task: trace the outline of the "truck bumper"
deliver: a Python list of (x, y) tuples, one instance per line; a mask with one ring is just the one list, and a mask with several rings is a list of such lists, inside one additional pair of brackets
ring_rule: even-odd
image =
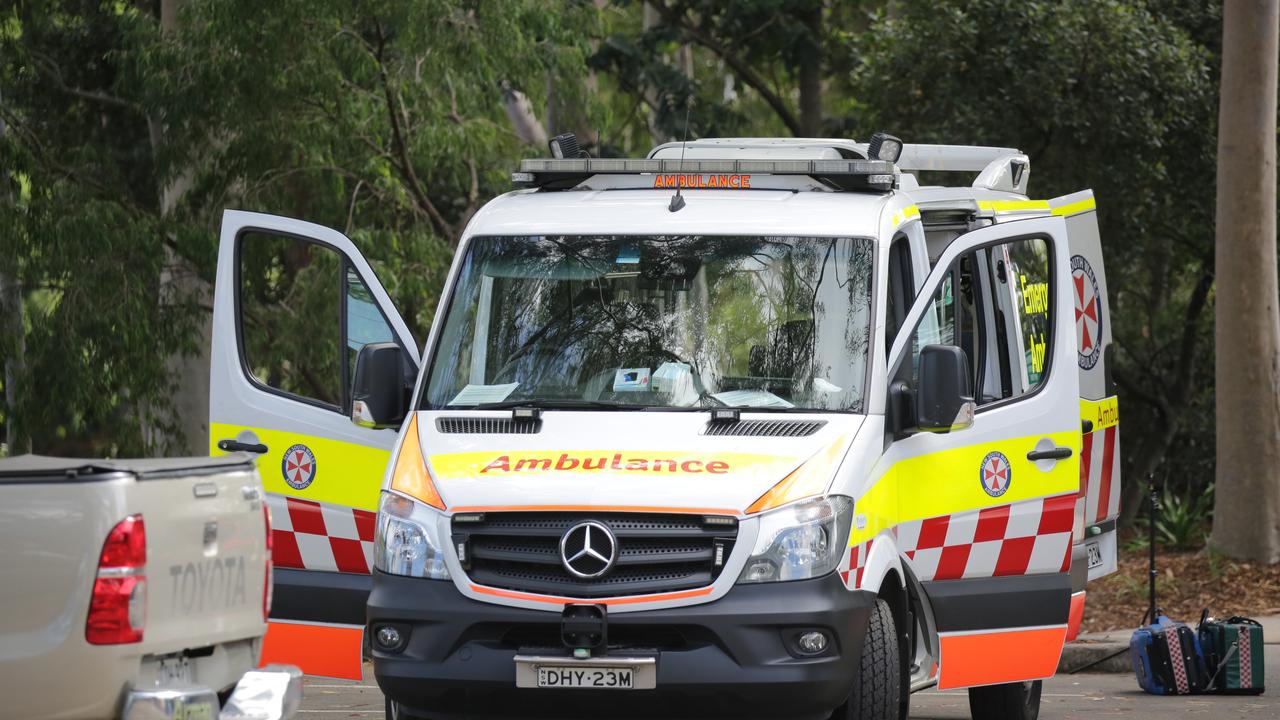
[(180, 686), (178, 687), (161, 687), (129, 690), (126, 695), (122, 712), (122, 720), (170, 720), (176, 718), (195, 718), (207, 720), (217, 719), (219, 712), (219, 703), (216, 693), (209, 688)]
[[(847, 590), (835, 574), (814, 580), (738, 586), (715, 602), (679, 608), (612, 614), (607, 620), (610, 657), (648, 656), (656, 658), (656, 688), (651, 690), (517, 689), (515, 656), (562, 656), (570, 664), (573, 658), (560, 642), (561, 614), (478, 602), (458, 594), (452, 583), (375, 573), (368, 608), (368, 633), (374, 638), (381, 625), (393, 625), (403, 638), (398, 651), (387, 651), (374, 642), (374, 674), (385, 695), (411, 713), (436, 720), (549, 717), (688, 718), (824, 718), (847, 699), (855, 681), (864, 635), (876, 597), (870, 593)], [(825, 652), (805, 657), (795, 646), (795, 638), (809, 630), (822, 630), (830, 640)]]
[(126, 693), (121, 715), (123, 720), (287, 720), (295, 716), (301, 701), (301, 671), (292, 666), (271, 666), (265, 669), (244, 673), (225, 705), (220, 710), (218, 694), (210, 688), (195, 686), (182, 686), (135, 688)]

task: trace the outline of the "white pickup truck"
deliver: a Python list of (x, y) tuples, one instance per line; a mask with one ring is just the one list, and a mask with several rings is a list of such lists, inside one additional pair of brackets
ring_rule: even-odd
[(0, 718), (123, 718), (127, 720), (159, 718), (274, 720), (292, 715), (301, 699), (298, 671), (283, 667), (256, 672), (271, 594), (269, 522), (260, 479), (251, 461), (241, 454), (217, 458), (126, 460), (84, 460), (29, 456), (0, 460), (0, 689)]

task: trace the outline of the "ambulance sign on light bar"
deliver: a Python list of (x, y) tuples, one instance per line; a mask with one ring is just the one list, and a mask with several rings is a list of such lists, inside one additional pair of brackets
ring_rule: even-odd
[(658, 188), (729, 189), (750, 189), (751, 175), (670, 175), (660, 174), (654, 176), (653, 187)]

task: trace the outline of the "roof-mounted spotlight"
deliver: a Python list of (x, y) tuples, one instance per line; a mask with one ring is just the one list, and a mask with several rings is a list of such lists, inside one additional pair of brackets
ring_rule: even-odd
[(560, 159), (575, 159), (582, 156), (580, 144), (574, 133), (562, 133), (552, 138), (548, 143), (549, 149), (553, 158)]
[(868, 147), (869, 159), (896, 163), (902, 153), (903, 143), (899, 138), (882, 132), (877, 132), (871, 137)]

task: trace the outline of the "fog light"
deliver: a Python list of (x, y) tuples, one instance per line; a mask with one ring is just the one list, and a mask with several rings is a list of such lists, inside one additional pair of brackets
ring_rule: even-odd
[(809, 654), (817, 654), (826, 650), (828, 644), (828, 640), (825, 634), (819, 631), (810, 631), (802, 634), (797, 638), (797, 646), (803, 652)]
[(376, 636), (378, 644), (384, 649), (391, 650), (399, 649), (402, 641), (402, 637), (400, 633), (395, 627), (384, 625), (377, 630)]

